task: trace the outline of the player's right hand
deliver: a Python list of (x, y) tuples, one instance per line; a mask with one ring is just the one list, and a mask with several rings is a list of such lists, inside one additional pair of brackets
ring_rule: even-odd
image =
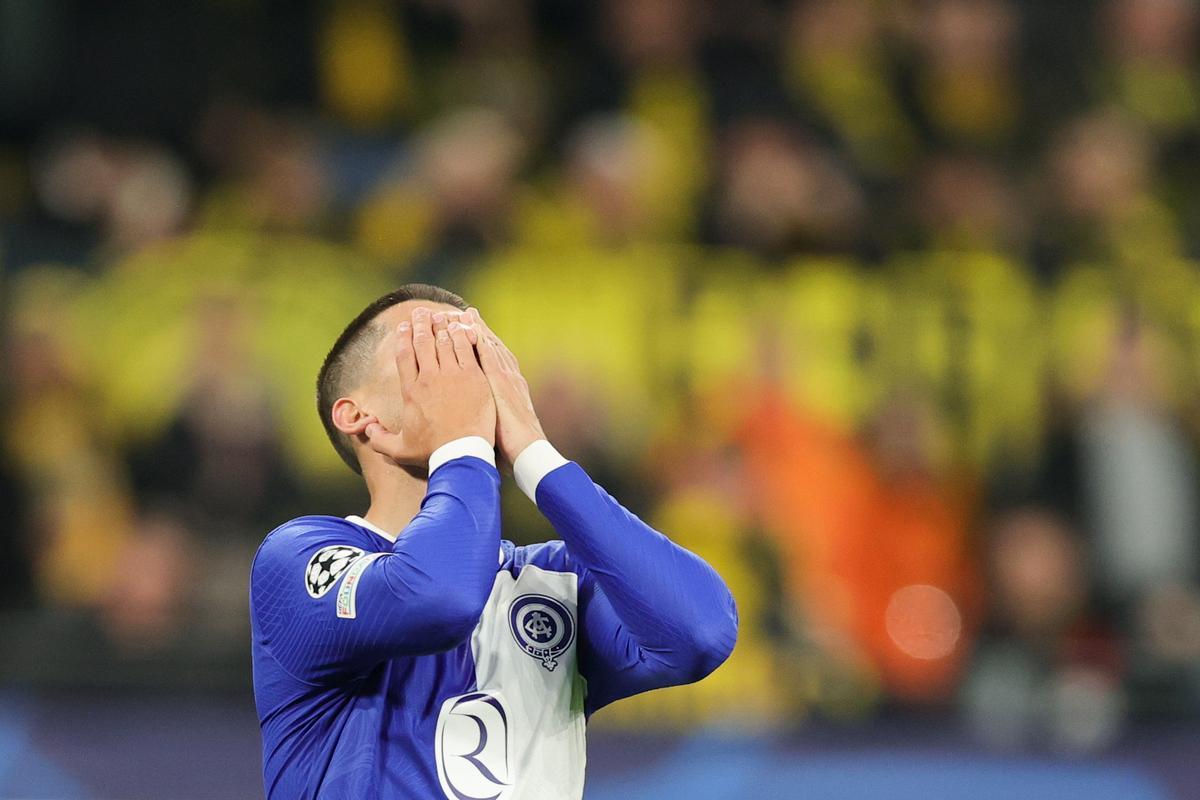
[(369, 423), (364, 432), (371, 448), (401, 464), (425, 465), (433, 451), (445, 443), (467, 436), (480, 436), (494, 446), (496, 426), (496, 407), (491, 388), (478, 362), (466, 327), (453, 315), (443, 312), (432, 313), (426, 306), (413, 309), (411, 322), (401, 322), (395, 333), (395, 363), (400, 376), (402, 407), (400, 431), (390, 431), (377, 421)]
[(528, 383), (521, 372), (516, 357), (483, 320), (477, 309), (471, 308), (463, 316), (468, 323), (477, 327), (478, 351), (483, 372), (491, 387), (497, 408), (497, 424), (496, 441), (502, 462), (511, 467), (520, 453), (533, 442), (546, 438), (533, 405)]

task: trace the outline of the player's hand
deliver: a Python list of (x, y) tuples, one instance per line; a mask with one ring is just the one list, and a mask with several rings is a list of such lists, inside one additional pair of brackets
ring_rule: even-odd
[(445, 443), (466, 436), (479, 436), (495, 445), (497, 415), (493, 392), (476, 356), (462, 317), (419, 307), (413, 310), (411, 322), (400, 323), (395, 333), (395, 362), (400, 378), (403, 406), (399, 431), (389, 431), (376, 420), (368, 424), (364, 432), (371, 448), (401, 464), (425, 465), (433, 451)]
[(495, 399), (496, 411), (496, 427), (495, 440), (502, 460), (511, 466), (519, 454), (530, 444), (546, 437), (532, 403), (527, 381), (521, 373), (516, 357), (488, 327), (476, 309), (472, 308), (464, 314), (463, 321), (477, 329), (478, 337), (476, 348), (482, 368)]

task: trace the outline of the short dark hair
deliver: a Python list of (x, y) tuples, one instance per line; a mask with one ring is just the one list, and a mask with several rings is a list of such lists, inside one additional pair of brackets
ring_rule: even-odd
[(361, 468), (348, 437), (336, 428), (332, 419), (332, 405), (361, 381), (366, 367), (374, 351), (374, 346), (387, 334), (382, 325), (373, 324), (379, 314), (391, 307), (410, 300), (420, 300), (450, 305), (465, 311), (469, 306), (459, 295), (440, 287), (422, 283), (409, 283), (371, 302), (349, 323), (336, 340), (323, 362), (317, 377), (317, 409), (327, 435), (341, 459), (357, 473), (361, 474)]

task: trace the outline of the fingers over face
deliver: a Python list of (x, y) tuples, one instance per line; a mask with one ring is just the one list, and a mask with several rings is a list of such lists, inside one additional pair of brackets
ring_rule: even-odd
[(413, 340), (412, 322), (406, 321), (399, 324), (396, 331), (395, 361), (401, 380), (402, 391), (406, 390), (416, 379), (418, 369)]
[(495, 336), (480, 314), (477, 308), (471, 307), (465, 313), (466, 320), (472, 324), (478, 326), (481, 336)]
[(519, 365), (515, 356), (508, 347), (504, 345), (503, 341), (497, 338), (496, 341), (501, 354), (510, 370), (515, 372), (519, 371)]
[(454, 346), (448, 331), (449, 317), (443, 312), (435, 312), (432, 317), (432, 326), (435, 342), (435, 347), (440, 368), (458, 367), (458, 360), (454, 352)]
[(458, 317), (458, 321), (462, 328), (470, 344), (474, 346), (480, 341), (480, 330), (477, 324), (473, 323), (470, 317), (464, 313)]
[(438, 370), (438, 359), (433, 334), (431, 309), (422, 306), (414, 309), (412, 313), (412, 340), (419, 372), (434, 371)]
[(493, 337), (482, 334), (476, 349), (479, 354), (479, 362), (486, 375), (495, 375), (503, 371), (504, 364), (498, 348)]
[(459, 366), (466, 369), (479, 369), (475, 358), (473, 346), (468, 336), (468, 328), (458, 321), (451, 321), (448, 326), (448, 332), (453, 344), (453, 349)]
[(479, 326), (481, 341), (490, 340), (495, 347), (498, 355), (499, 363), (506, 369), (518, 372), (518, 363), (515, 357), (503, 342), (490, 328), (476, 309), (472, 307), (468, 312), (473, 323)]

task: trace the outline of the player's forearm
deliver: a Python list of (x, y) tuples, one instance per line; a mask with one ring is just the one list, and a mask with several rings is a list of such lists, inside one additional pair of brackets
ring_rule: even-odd
[[(268, 536), (256, 557), (252, 575), (251, 602), (259, 641), (287, 672), (301, 680), (322, 684), (365, 671), (386, 659), (449, 650), (462, 642), (476, 625), (495, 578), (499, 548), (499, 477), (493, 465), (480, 458), (459, 458), (434, 471), (421, 511), (399, 536), (391, 551), (366, 551), (339, 526), (330, 526), (319, 518), (297, 521)], [(340, 551), (344, 564), (318, 581), (321, 565), (314, 560), (330, 549)]]
[(419, 655), (452, 649), (468, 637), (477, 623), (494, 581), (499, 549), (499, 477), (493, 465), (479, 458), (459, 457), (433, 470), (421, 510), (398, 537), (390, 553), (365, 556), (374, 560), (362, 567), (359, 575), (347, 574), (338, 588), (337, 616), (347, 617), (341, 633), (329, 641), (341, 650), (341, 657), (329, 659), (352, 665), (405, 655)]
[(543, 445), (536, 469), (520, 458), (516, 468), (518, 480), (564, 540), (573, 559), (588, 570), (602, 588), (614, 614), (638, 648), (647, 668), (662, 672), (664, 681), (677, 682), (695, 680), (716, 668), (730, 654), (736, 638), (737, 618), (734, 601), (724, 581), (707, 563), (642, 522), (592, 481), (577, 464), (556, 459)]
[(382, 560), (381, 587), (387, 591), (398, 615), (406, 619), (397, 631), (399, 643), (407, 652), (419, 647), (426, 650), (449, 649), (466, 637), (478, 620), (494, 583), (500, 539), (499, 478), (494, 467), (472, 458), (461, 458), (443, 465), (431, 476), (428, 491), (420, 512), (398, 538), (390, 556)]

